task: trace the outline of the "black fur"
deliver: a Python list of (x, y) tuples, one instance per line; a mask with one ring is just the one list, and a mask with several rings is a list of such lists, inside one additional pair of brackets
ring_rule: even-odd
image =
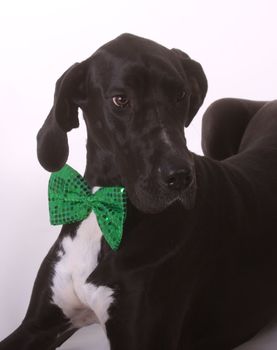
[[(220, 100), (211, 106), (204, 116), (202, 142), (206, 157), (198, 156), (187, 150), (184, 131), (201, 105), (206, 94), (207, 82), (201, 66), (179, 50), (169, 50), (151, 41), (125, 34), (100, 48), (90, 59), (73, 66), (58, 80), (53, 107), (38, 136), (38, 159), (47, 170), (57, 170), (65, 164), (68, 154), (67, 131), (78, 126), (77, 107), (82, 109), (88, 132), (86, 178), (91, 186), (124, 185), (128, 193), (128, 216), (120, 249), (113, 253), (103, 240), (98, 265), (87, 281), (115, 289), (115, 302), (109, 310), (110, 316), (106, 327), (112, 350), (230, 350), (253, 336), (275, 316), (277, 303), (277, 250), (277, 102), (270, 103), (231, 99)], [(66, 333), (68, 322), (59, 309), (49, 302), (51, 297), (49, 282), (54, 262), (54, 255), (64, 234), (74, 236), (78, 224), (64, 226), (59, 238), (43, 263), (36, 281), (29, 309), (21, 326), (9, 337), (0, 343), (0, 350), (53, 350), (75, 331)], [(113, 96), (125, 95), (130, 102), (123, 108), (117, 108), (113, 103)]]

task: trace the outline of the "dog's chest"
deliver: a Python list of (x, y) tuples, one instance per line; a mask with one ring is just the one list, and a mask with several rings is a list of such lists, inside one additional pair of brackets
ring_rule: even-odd
[(70, 319), (73, 326), (78, 328), (93, 323), (99, 323), (104, 325), (108, 318), (108, 309), (113, 300), (113, 291), (109, 288), (105, 286), (97, 286), (86, 282), (88, 277), (96, 267), (98, 263), (98, 256), (100, 251), (102, 234), (98, 225), (95, 214), (91, 213), (89, 217), (81, 223), (74, 238), (68, 236), (63, 239), (58, 253), (59, 259), (54, 268), (54, 274), (52, 284), (52, 290), (53, 294), (52, 299), (53, 303), (60, 307), (65, 315)]

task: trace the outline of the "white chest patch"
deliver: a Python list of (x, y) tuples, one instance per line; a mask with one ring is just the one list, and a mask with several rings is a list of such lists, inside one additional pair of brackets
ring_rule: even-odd
[(52, 284), (52, 290), (53, 294), (52, 299), (53, 303), (60, 307), (65, 315), (71, 320), (73, 326), (79, 328), (94, 323), (100, 323), (103, 327), (108, 319), (108, 310), (113, 300), (113, 290), (104, 286), (97, 286), (86, 282), (88, 277), (96, 267), (98, 263), (98, 256), (101, 246), (101, 240), (102, 234), (98, 225), (95, 214), (91, 213), (88, 218), (81, 223), (74, 238), (69, 237), (65, 237), (62, 242), (60, 251), (58, 252), (59, 260), (54, 268), (54, 274)]

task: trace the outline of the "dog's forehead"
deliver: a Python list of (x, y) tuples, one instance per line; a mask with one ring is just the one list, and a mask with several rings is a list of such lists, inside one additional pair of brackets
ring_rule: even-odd
[(104, 45), (100, 49), (104, 50), (112, 55), (116, 57), (129, 58), (129, 59), (136, 58), (141, 55), (143, 56), (148, 54), (160, 56), (167, 55), (169, 54), (170, 50), (163, 46), (151, 40), (140, 37), (130, 34), (123, 34), (118, 37)]
[(106, 82), (108, 82), (107, 75), (118, 83), (123, 81), (129, 85), (135, 85), (140, 81), (146, 82), (150, 80), (154, 82), (155, 78), (160, 79), (164, 77), (169, 77), (173, 81), (179, 81), (183, 73), (183, 72), (179, 61), (172, 51), (161, 45), (153, 41), (135, 36), (130, 34), (123, 34), (101, 47), (98, 51), (98, 62), (97, 69), (101, 69), (101, 76), (104, 77)]

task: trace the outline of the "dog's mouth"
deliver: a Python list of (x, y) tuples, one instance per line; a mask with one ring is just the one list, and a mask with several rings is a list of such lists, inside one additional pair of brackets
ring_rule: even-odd
[(128, 196), (133, 205), (139, 210), (145, 213), (153, 214), (162, 212), (175, 203), (178, 202), (183, 206), (185, 210), (190, 210), (194, 208), (196, 197), (196, 180), (194, 175), (193, 180), (187, 188), (173, 191), (161, 188), (150, 182), (147, 186), (142, 186), (138, 183), (133, 189), (126, 186), (127, 190)]

